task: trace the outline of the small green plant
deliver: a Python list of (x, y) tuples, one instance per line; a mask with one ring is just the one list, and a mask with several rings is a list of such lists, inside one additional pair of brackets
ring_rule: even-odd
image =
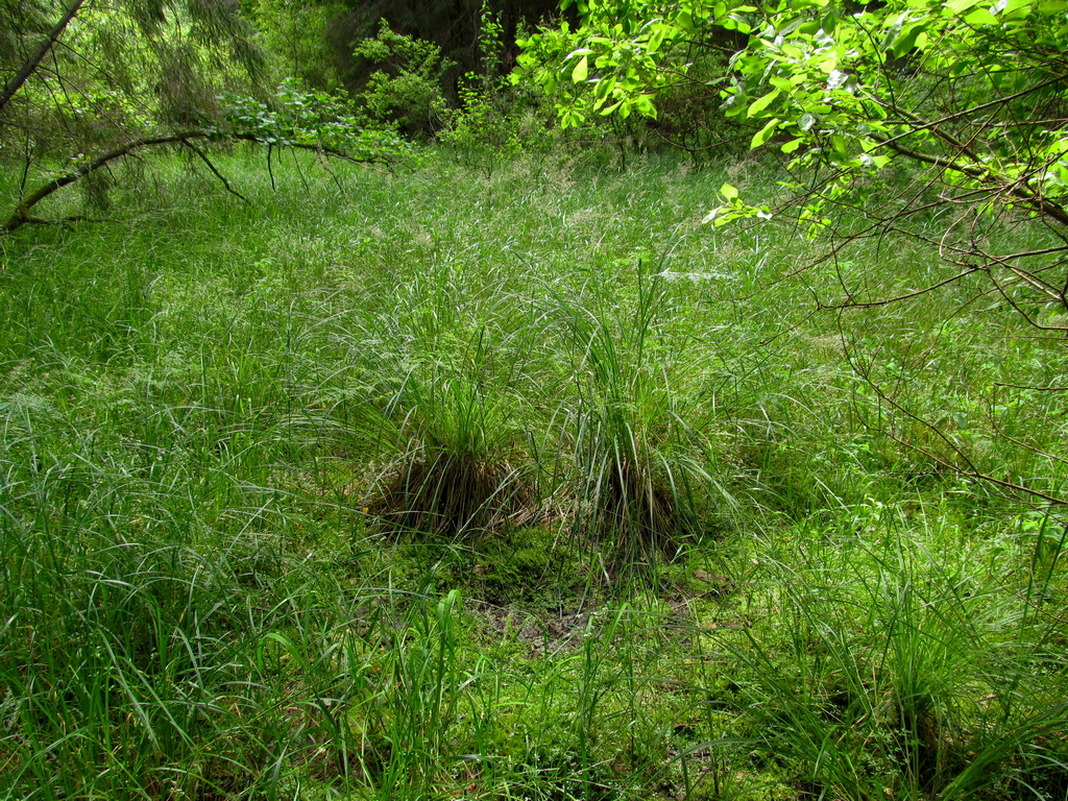
[(438, 135), (440, 141), (452, 147), (458, 155), (461, 162), (471, 166), (480, 166), (487, 177), (491, 177), (501, 166), (516, 158), (524, 149), (524, 142), (518, 122), (507, 114), (501, 101), (486, 90), (476, 76), (468, 75), (459, 90), (460, 108), (451, 113), (448, 126)]
[(504, 44), (501, 21), (484, 0), (481, 8), (478, 44), (481, 64), (481, 72), (470, 72), (463, 76), (458, 89), (459, 107), (449, 113), (448, 123), (438, 135), (438, 140), (450, 147), (462, 163), (470, 167), (481, 169), (488, 178), (525, 151), (544, 151), (551, 138), (548, 128), (538, 114), (526, 87), (513, 86), (502, 72)]

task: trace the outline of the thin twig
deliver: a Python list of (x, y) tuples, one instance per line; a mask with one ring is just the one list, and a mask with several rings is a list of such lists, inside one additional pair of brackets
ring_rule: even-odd
[(822, 310), (861, 309), (873, 308), (900, 302), (918, 297), (957, 281), (976, 272), (981, 272), (981, 267), (969, 267), (963, 271), (925, 288), (896, 296), (879, 300), (863, 302), (850, 299), (837, 304), (824, 304), (818, 301), (818, 307)]
[(181, 143), (195, 153), (224, 186), (226, 190), (246, 203), (251, 203), (248, 199), (232, 187), (228, 180), (213, 164), (202, 150), (187, 140), (182, 140)]
[(850, 365), (858, 376), (876, 395), (881, 401), (910, 420), (924, 427), (950, 448), (966, 467), (953, 463), (944, 457), (905, 439), (888, 427), (884, 432), (897, 443), (923, 456), (938, 465), (966, 479), (992, 485), (1011, 492), (1017, 497), (1021, 495), (1035, 498), (1054, 506), (1068, 506), (1068, 498), (1054, 496), (1049, 494), (1006, 479), (1001, 479), (981, 471), (968, 456), (940, 427), (908, 409), (888, 395), (871, 377), (869, 371), (861, 365), (847, 347), (846, 356)]

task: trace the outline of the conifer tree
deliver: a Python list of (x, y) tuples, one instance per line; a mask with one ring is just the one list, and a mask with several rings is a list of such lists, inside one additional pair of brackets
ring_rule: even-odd
[[(234, 0), (35, 0), (27, 3), (0, 0), (0, 87), (0, 158), (21, 161), (22, 181), (10, 215), (0, 219), (0, 235), (37, 220), (31, 210), (49, 195), (141, 149), (174, 146), (189, 150), (236, 195), (201, 146), (209, 139), (237, 139), (308, 148), (359, 161), (374, 160), (378, 155), (343, 105), (324, 95), (313, 97), (287, 87), (273, 96), (274, 105), (289, 103), (287, 114), (267, 105), (265, 58), (255, 42), (254, 31)], [(237, 105), (220, 102), (222, 95), (245, 98)]]

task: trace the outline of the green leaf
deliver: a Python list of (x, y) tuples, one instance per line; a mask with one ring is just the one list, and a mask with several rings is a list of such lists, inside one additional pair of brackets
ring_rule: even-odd
[(910, 52), (916, 45), (919, 37), (926, 32), (927, 26), (921, 23), (917, 23), (903, 29), (899, 34), (895, 40), (892, 47), (893, 53), (897, 56), (903, 56)]
[(588, 77), (588, 56), (583, 55), (572, 70), (571, 78), (574, 83), (578, 83), (585, 82)]
[(965, 24), (973, 26), (986, 25), (995, 25), (999, 24), (999, 19), (986, 8), (979, 8), (966, 15), (963, 20)]
[(585, 118), (582, 113), (575, 109), (571, 108), (558, 109), (560, 116), (560, 124), (562, 129), (581, 126), (585, 121)]
[(721, 187), (719, 191), (728, 201), (734, 200), (739, 196), (739, 192), (737, 188), (729, 184), (724, 183)]
[(782, 121), (778, 118), (771, 118), (761, 130), (754, 135), (751, 141), (750, 149), (755, 149), (763, 145), (775, 132)]
[(657, 119), (657, 110), (650, 96), (646, 95), (642, 95), (633, 101), (634, 109), (639, 113), (649, 118), (653, 119)]
[(781, 92), (779, 89), (776, 89), (752, 102), (746, 111), (749, 118), (755, 118), (780, 96)]

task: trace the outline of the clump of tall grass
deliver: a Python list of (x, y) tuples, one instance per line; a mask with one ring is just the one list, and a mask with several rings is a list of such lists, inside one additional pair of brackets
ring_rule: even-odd
[(609, 546), (610, 560), (617, 566), (650, 562), (664, 556), (673, 557), (684, 543), (699, 537), (709, 498), (717, 488), (711, 474), (713, 460), (691, 384), (699, 361), (680, 351), (683, 346), (669, 329), (674, 309), (668, 287), (646, 260), (638, 261), (633, 301), (615, 309), (605, 308), (604, 298), (579, 296), (575, 299), (557, 297), (559, 312), (568, 335), (574, 367), (575, 398), (564, 419), (573, 445), (573, 496), (575, 529)]
[(401, 446), (384, 471), (367, 508), (398, 531), (454, 537), (496, 529), (508, 523), (523, 525), (535, 517), (535, 474), (517, 443), (516, 399), (485, 369), (493, 348), (481, 332), (467, 352), (454, 361), (442, 357), (413, 365), (400, 379), (400, 385), (387, 403), (382, 419), (395, 427), (395, 437)]
[[(1045, 647), (1051, 638), (1063, 636), (1064, 622), (1055, 616), (1026, 620), (1032, 593), (1017, 600), (1005, 595), (1000, 580), (979, 564), (1000, 557), (978, 545), (958, 545), (962, 552), (930, 550), (932, 536), (912, 546), (901, 524), (882, 516), (862, 538), (820, 540), (821, 534), (802, 532), (801, 559), (786, 561), (776, 545), (761, 555), (770, 570), (768, 607), (776, 617), (750, 623), (744, 630), (715, 637), (738, 661), (739, 708), (766, 757), (787, 766), (789, 779), (805, 793), (871, 801), (891, 795), (896, 798), (964, 799), (993, 797), (1012, 786), (1013, 797), (1042, 796), (1051, 774), (1068, 769), (1068, 751), (1056, 735), (1068, 722), (1063, 682), (1064, 657)], [(1045, 663), (1050, 672), (1032, 670), (1035, 660)]]

